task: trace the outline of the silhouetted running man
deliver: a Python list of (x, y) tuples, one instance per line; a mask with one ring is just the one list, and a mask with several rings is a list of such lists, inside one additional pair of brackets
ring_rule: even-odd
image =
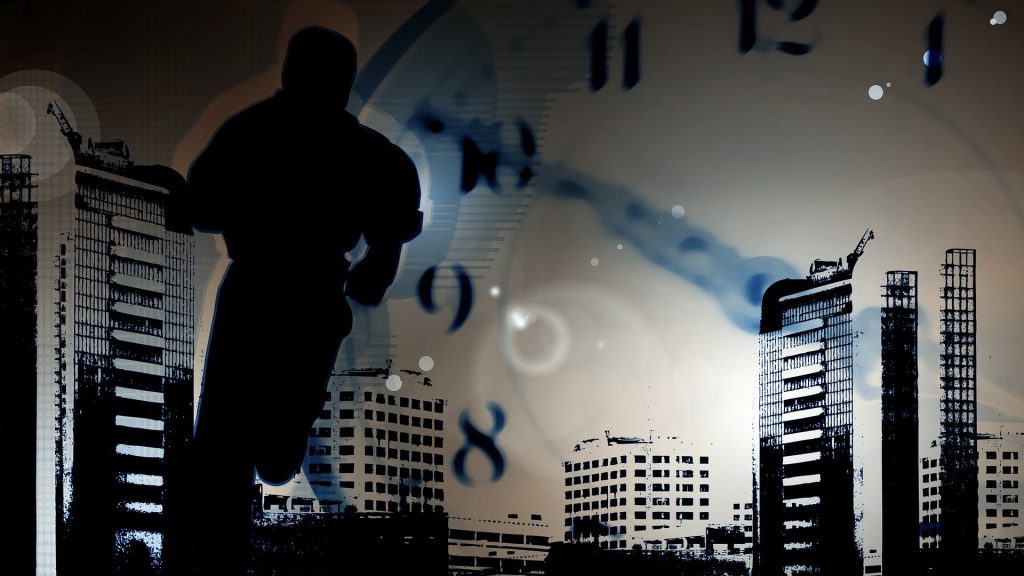
[[(345, 295), (367, 305), (379, 304), (395, 276), (403, 243), (420, 234), (422, 219), (417, 172), (409, 158), (383, 136), (363, 126), (345, 109), (356, 71), (356, 50), (345, 37), (322, 28), (307, 28), (292, 36), (283, 66), (282, 90), (225, 122), (190, 168), (187, 208), (195, 228), (222, 232), (231, 261), (219, 292), (193, 446), (191, 526), (199, 573), (243, 574), (249, 542), (254, 469), (269, 483), (289, 481), (303, 461), (309, 430), (322, 406), (326, 387), (340, 344), (352, 327), (352, 315)], [(369, 248), (350, 272), (346, 255), (363, 235)]]

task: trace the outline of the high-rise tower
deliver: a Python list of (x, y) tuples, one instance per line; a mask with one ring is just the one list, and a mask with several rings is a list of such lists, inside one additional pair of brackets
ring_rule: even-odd
[(868, 230), (846, 260), (814, 260), (807, 278), (780, 280), (769, 287), (763, 297), (759, 342), (760, 354), (758, 430), (759, 440), (755, 455), (757, 469), (754, 573), (769, 576), (792, 574), (860, 575), (862, 563), (855, 537), (853, 447), (853, 335), (851, 326), (853, 270), (873, 232)]
[(940, 404), (940, 465), (943, 475), (941, 489), (942, 515), (939, 525), (940, 549), (954, 555), (974, 554), (978, 547), (977, 401), (976, 392), (976, 299), (975, 276), (976, 255), (974, 249), (948, 249), (941, 271), (942, 285), (941, 291), (942, 303), (940, 322), (941, 359), (940, 364), (941, 393)]
[(882, 418), (882, 553), (883, 573), (904, 574), (913, 571), (918, 543), (918, 486), (918, 385), (917, 332), (918, 326), (917, 271), (888, 271), (882, 288), (883, 304), (881, 311)]

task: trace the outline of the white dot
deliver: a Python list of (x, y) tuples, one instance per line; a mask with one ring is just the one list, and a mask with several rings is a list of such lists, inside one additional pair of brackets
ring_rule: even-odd
[(591, 266), (596, 267), (599, 265), (599, 260), (597, 257), (593, 257), (590, 261)]
[(397, 375), (389, 375), (385, 382), (386, 388), (391, 391), (397, 391), (401, 389), (403, 383), (401, 378)]
[(995, 12), (992, 19), (995, 24), (1004, 24), (1007, 20), (1007, 14), (1003, 11), (1000, 10)]
[(891, 82), (887, 82), (886, 85), (887, 88), (892, 86)]
[(990, 19), (990, 25), (991, 25), (995, 26), (997, 23), (997, 21), (993, 18), (994, 19)]
[(685, 214), (685, 208), (681, 205), (676, 205), (672, 207), (671, 212), (672, 216), (677, 219), (682, 218)]
[(423, 355), (419, 360), (418, 365), (421, 370), (425, 372), (431, 370), (434, 366), (434, 362), (433, 358), (427, 355)]
[(620, 243), (616, 245), (617, 250), (621, 250), (623, 249), (623, 245)]
[(869, 96), (872, 100), (877, 100), (881, 99), (884, 93), (884, 89), (879, 85), (871, 85), (868, 92)]
[(499, 287), (497, 286), (491, 286), (489, 292), (491, 296), (496, 298), (501, 295), (500, 294), (501, 292)]
[(596, 345), (598, 349), (603, 349), (605, 348), (605, 344), (604, 341), (598, 341)]

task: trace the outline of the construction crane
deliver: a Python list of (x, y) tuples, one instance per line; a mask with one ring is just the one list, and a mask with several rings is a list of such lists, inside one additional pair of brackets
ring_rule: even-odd
[(847, 268), (851, 274), (858, 260), (863, 253), (868, 241), (875, 237), (872, 229), (870, 228), (866, 230), (855, 249), (847, 257)]
[(61, 133), (67, 138), (71, 146), (76, 157), (80, 154), (81, 150), (82, 139), (81, 135), (74, 130), (62, 110), (57, 103), (52, 101), (48, 103), (47, 114), (52, 115), (57, 119)]

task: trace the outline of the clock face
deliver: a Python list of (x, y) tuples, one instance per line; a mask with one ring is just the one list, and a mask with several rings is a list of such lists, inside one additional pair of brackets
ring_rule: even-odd
[[(1016, 352), (1022, 339), (1024, 261), (1024, 75), (1015, 59), (1024, 47), (1024, 33), (1011, 7), (993, 2), (920, 2), (896, 6), (814, 1), (668, 2), (430, 2), (420, 3), (300, 2), (268, 9), (192, 6), (160, 16), (127, 10), (130, 36), (94, 40), (91, 58), (73, 54), (71, 37), (43, 21), (26, 25), (46, 47), (68, 51), (64, 56), (28, 50), (0, 71), (0, 152), (34, 155), (43, 200), (71, 191), (68, 153), (45, 106), (57, 101), (84, 134), (126, 139), (136, 157), (185, 170), (223, 120), (276, 90), (284, 43), (300, 27), (314, 23), (345, 31), (359, 47), (361, 68), (347, 111), (403, 149), (418, 168), (424, 232), (408, 245), (386, 305), (354, 309), (355, 325), (338, 358), (338, 371), (392, 365), (415, 373), (381, 384), (394, 393), (425, 377), (447, 404), (448, 511), (478, 518), (513, 510), (541, 512), (561, 539), (563, 465), (584, 440), (605, 437), (678, 437), (710, 454), (715, 480), (710, 514), (730, 519), (732, 503), (750, 501), (751, 451), (756, 439), (759, 333), (763, 293), (778, 279), (805, 277), (814, 260), (846, 261), (867, 229), (874, 231), (853, 275), (855, 465), (864, 550), (880, 545), (880, 288), (887, 270), (919, 270), (919, 418), (922, 449), (939, 435), (940, 267), (947, 248), (977, 249), (978, 423), (1024, 422), (1024, 397)], [(197, 341), (207, 338), (226, 259), (211, 235), (196, 235)], [(301, 477), (278, 491), (307, 498), (323, 497), (306, 459)], [(189, 45), (170, 55), (151, 47), (156, 38), (169, 45), (187, 31)], [(109, 59), (128, 53), (138, 55), (125, 73)], [(102, 21), (81, 24), (105, 31)]]

